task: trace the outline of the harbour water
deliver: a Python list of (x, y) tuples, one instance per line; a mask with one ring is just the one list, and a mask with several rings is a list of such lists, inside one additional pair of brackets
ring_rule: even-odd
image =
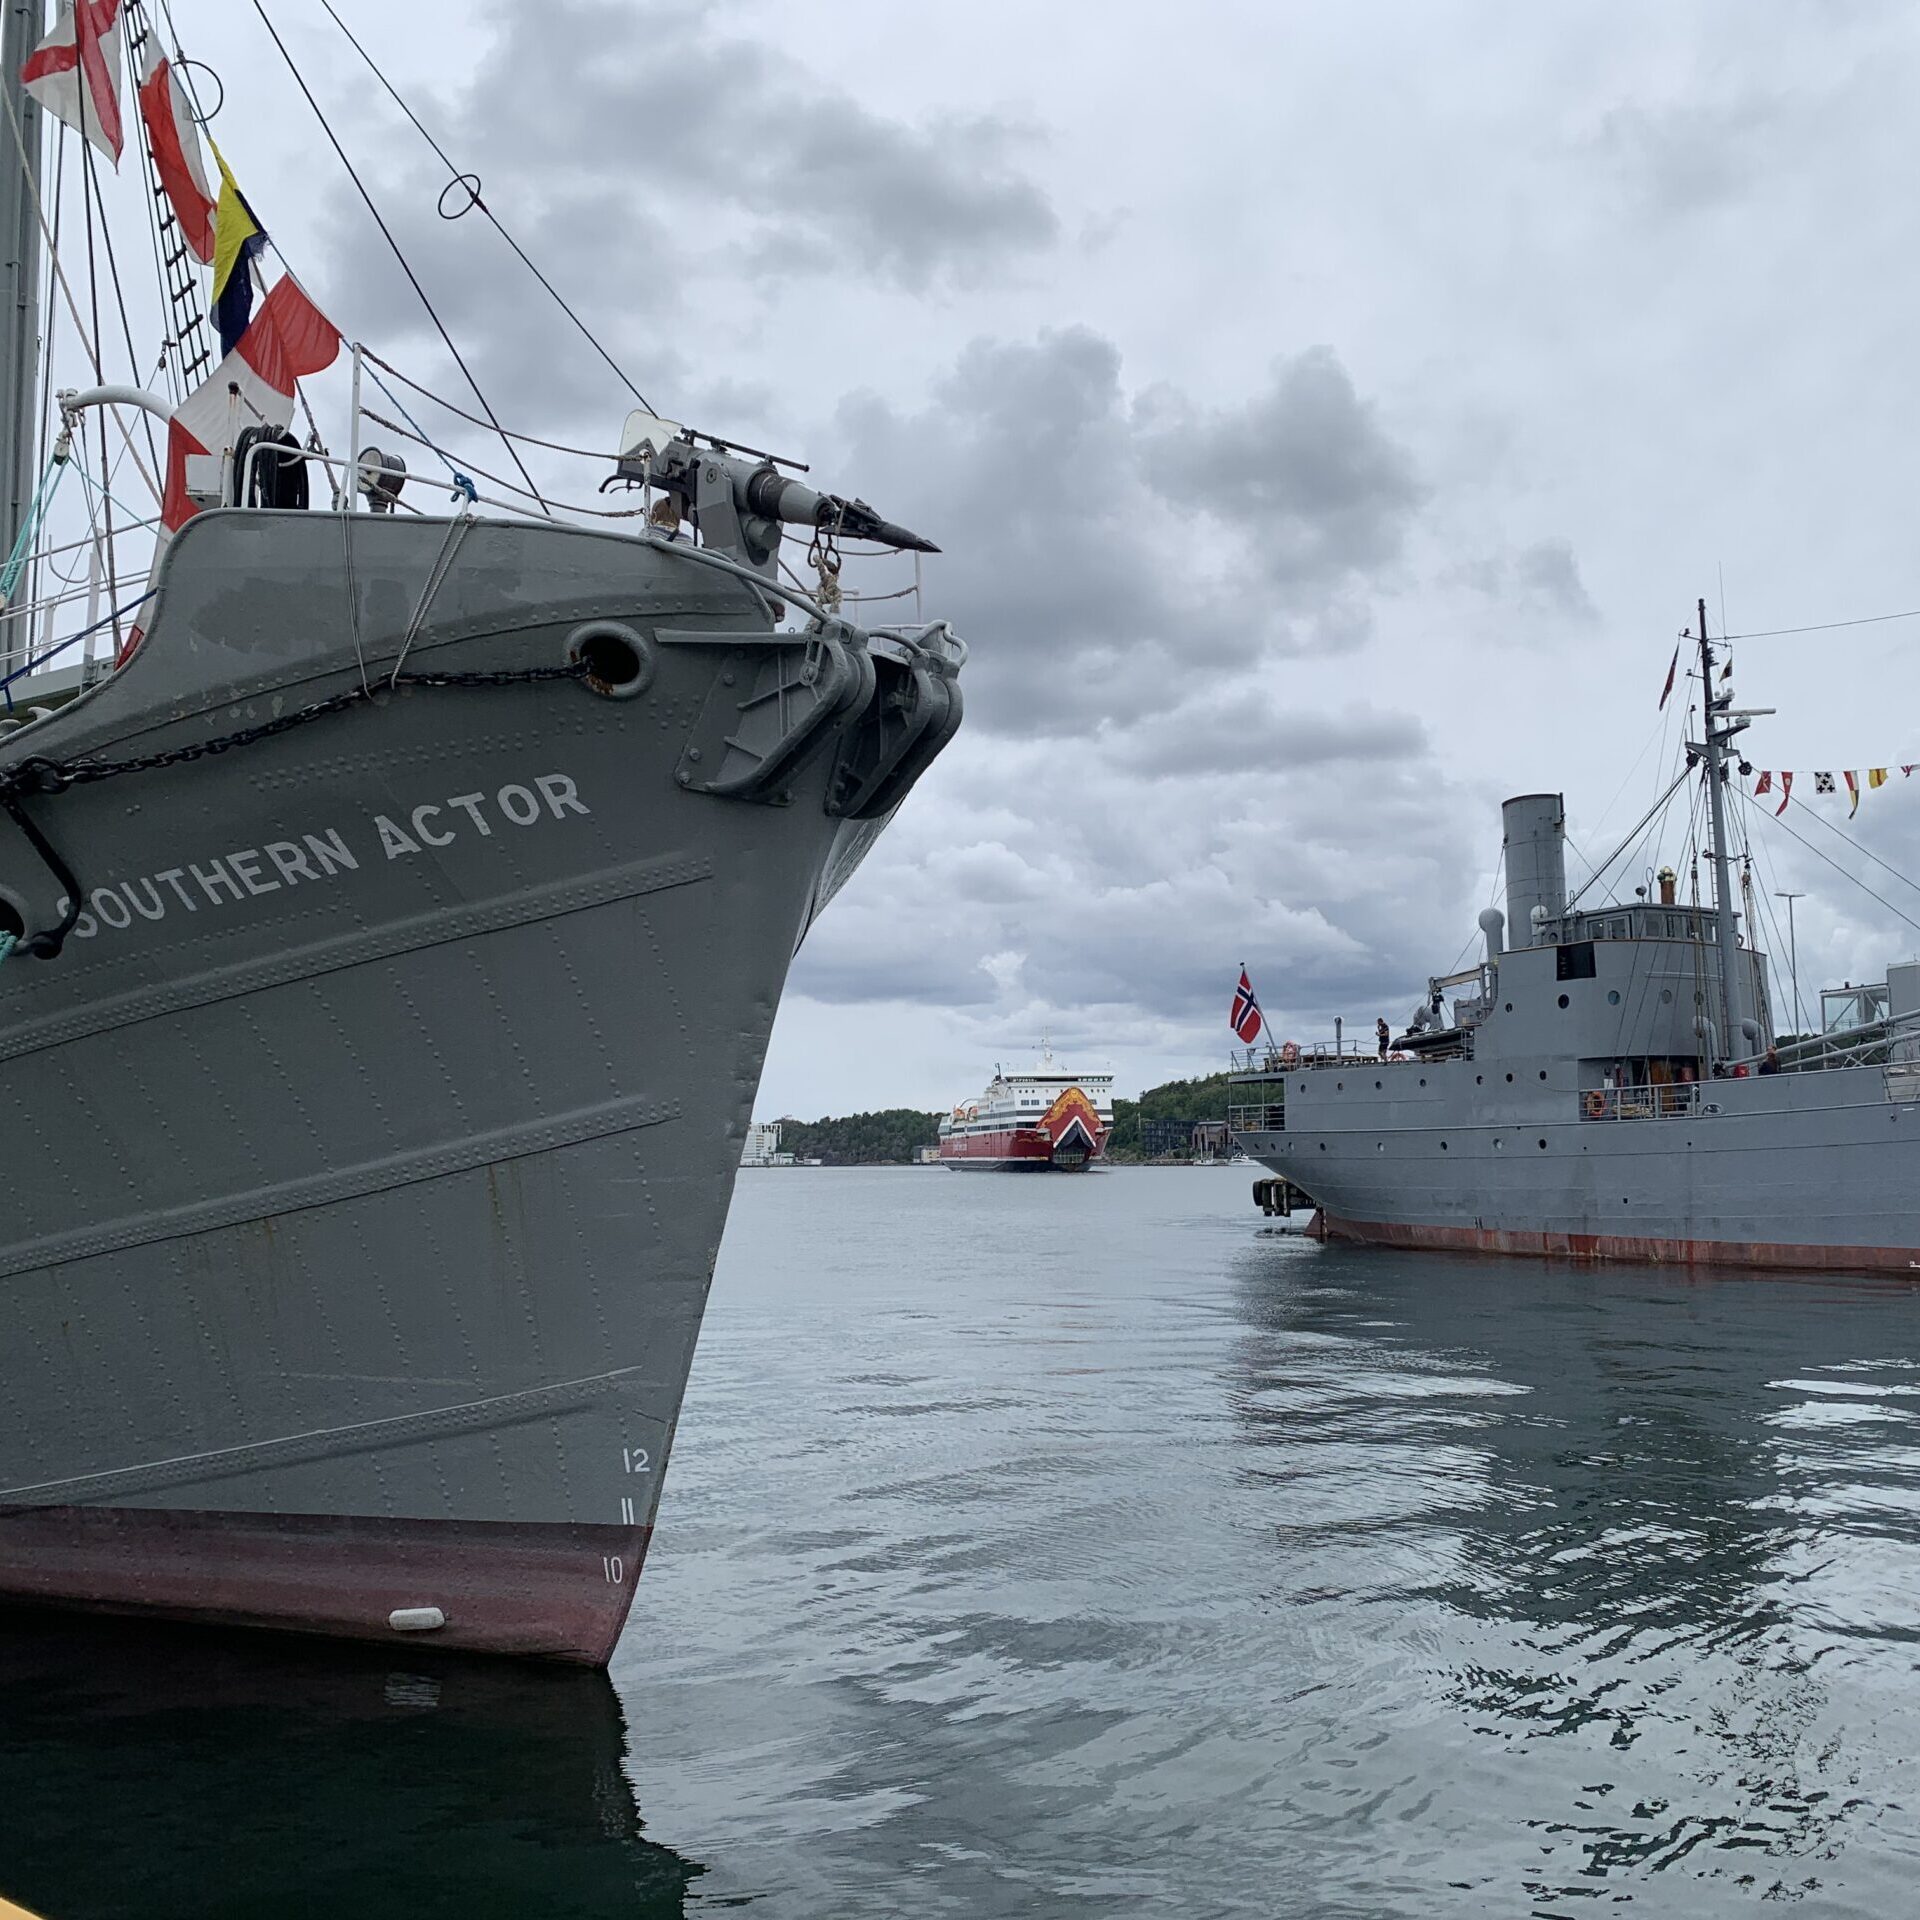
[(1898, 1282), (1683, 1274), (1325, 1248), (1262, 1225), (1241, 1170), (1109, 1171), (1068, 1178), (885, 1170), (748, 1172), (741, 1177), (651, 1559), (610, 1678), (282, 1643), (0, 1617), (0, 1892), (56, 1920), (127, 1916), (671, 1915), (732, 1906), (778, 1915), (1725, 1915), (1786, 1903), (1803, 1915), (1900, 1912), (1920, 1861), (1920, 1290)]

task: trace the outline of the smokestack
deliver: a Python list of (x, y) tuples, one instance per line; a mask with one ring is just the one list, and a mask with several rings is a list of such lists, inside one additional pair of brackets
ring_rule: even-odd
[(1665, 906), (1675, 905), (1677, 875), (1671, 867), (1663, 866), (1656, 876), (1659, 892), (1660, 903)]
[(1503, 805), (1503, 840), (1507, 881), (1507, 921), (1518, 943), (1538, 945), (1540, 931), (1535, 920), (1536, 908), (1548, 919), (1557, 919), (1566, 909), (1563, 795), (1534, 794), (1509, 798)]

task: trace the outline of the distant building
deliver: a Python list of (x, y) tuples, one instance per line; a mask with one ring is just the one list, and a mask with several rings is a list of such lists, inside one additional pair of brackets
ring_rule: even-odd
[(742, 1167), (790, 1167), (796, 1164), (794, 1154), (780, 1152), (780, 1123), (774, 1122), (763, 1124), (750, 1124), (741, 1161)]

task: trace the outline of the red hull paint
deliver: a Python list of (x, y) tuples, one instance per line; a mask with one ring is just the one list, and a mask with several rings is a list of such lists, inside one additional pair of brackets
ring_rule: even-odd
[(1307, 1231), (1321, 1238), (1412, 1249), (1467, 1251), (1508, 1255), (1687, 1266), (1711, 1265), (1800, 1271), (1889, 1272), (1920, 1275), (1920, 1248), (1736, 1242), (1621, 1235), (1570, 1234), (1394, 1223), (1355, 1222), (1321, 1211), (1316, 1214)]
[[(606, 1665), (623, 1626), (651, 1529), (587, 1524), (538, 1524), (68, 1507), (0, 1510), (0, 1600), (552, 1659), (594, 1666)], [(396, 1632), (388, 1623), (394, 1609), (437, 1605), (447, 1617), (445, 1626), (428, 1632)]]
[(1084, 1159), (1063, 1165), (1054, 1161), (1054, 1142), (1042, 1131), (1026, 1129), (1013, 1129), (1001, 1132), (964, 1136), (950, 1136), (941, 1144), (941, 1164), (987, 1170), (1081, 1170), (1101, 1158), (1105, 1142), (1104, 1133)]

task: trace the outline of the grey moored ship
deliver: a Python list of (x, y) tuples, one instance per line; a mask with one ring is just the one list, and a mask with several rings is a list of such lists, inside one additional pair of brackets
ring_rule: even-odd
[(1754, 1267), (1910, 1271), (1920, 1267), (1920, 964), (1889, 967), (1885, 983), (1823, 996), (1837, 1014), (1816, 1033), (1775, 1047), (1766, 955), (1742, 936), (1727, 815), (1735, 736), (1749, 723), (1725, 691), (1701, 607), (1697, 636), (1706, 722), (1690, 753), (1708, 788), (1715, 898), (1709, 905), (1681, 904), (1670, 868), (1629, 902), (1582, 906), (1567, 895), (1561, 796), (1523, 795), (1504, 806), (1507, 910), (1481, 914), (1485, 958), (1464, 973), (1438, 977), (1390, 1057), (1270, 1045), (1233, 1077), (1233, 1129), (1248, 1153), (1281, 1178), (1255, 1187), (1268, 1211), (1312, 1208), (1312, 1230), (1328, 1237), (1399, 1246)]
[[(126, 660), (0, 739), (0, 1091), (11, 1119), (0, 1268), (0, 1597), (604, 1662), (623, 1625), (648, 1542), (769, 1030), (797, 942), (958, 723), (961, 644), (940, 624), (868, 632), (774, 581), (783, 523), (905, 547), (927, 544), (724, 444), (642, 418), (619, 466), (655, 503), (646, 531), (599, 531), (544, 518), (398, 514), (380, 462), (329, 509), (251, 507), (245, 444), (214, 449), (217, 496), (167, 543)], [(70, 431), (109, 408), (162, 404), (103, 389), (61, 396)], [(8, 83), (19, 70), (19, 7), (9, 12)], [(27, 703), (57, 680), (35, 671), (13, 688)]]

